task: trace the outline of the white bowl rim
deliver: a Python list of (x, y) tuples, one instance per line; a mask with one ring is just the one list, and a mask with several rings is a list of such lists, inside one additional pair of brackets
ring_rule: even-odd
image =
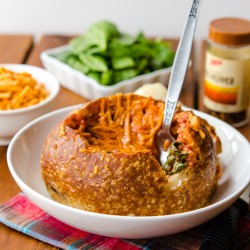
[[(54, 83), (56, 83), (56, 86), (53, 92), (50, 92), (47, 98), (36, 104), (26, 107), (8, 110), (0, 110), (0, 116), (9, 115), (9, 114), (13, 115), (18, 113), (19, 114), (25, 113), (26, 112), (35, 110), (40, 108), (40, 107), (45, 105), (53, 100), (58, 94), (60, 89), (60, 85), (57, 79), (49, 72), (43, 68), (41, 67), (25, 64), (18, 64), (12, 63), (14, 64), (8, 63), (4, 64), (0, 64), (0, 67), (19, 67), (25, 69), (29, 68), (31, 69), (38, 70), (48, 75), (49, 77), (53, 78)], [(30, 73), (31, 75), (33, 74), (31, 73)], [(29, 74), (28, 70), (27, 71)]]
[[(219, 207), (224, 203), (228, 203), (236, 197), (240, 196), (250, 183), (250, 174), (247, 182), (243, 183), (240, 188), (223, 199), (209, 205), (205, 207), (194, 210), (181, 213), (165, 215), (149, 216), (127, 216), (117, 215), (103, 214), (79, 209), (68, 206), (55, 201), (39, 193), (27, 185), (16, 173), (12, 164), (11, 158), (12, 150), (13, 146), (18, 139), (20, 135), (33, 126), (37, 123), (58, 113), (58, 112), (69, 111), (82, 106), (83, 104), (70, 106), (64, 108), (53, 111), (39, 117), (30, 122), (20, 129), (14, 136), (11, 141), (7, 150), (7, 161), (9, 169), (14, 179), (18, 181), (24, 188), (34, 195), (48, 204), (49, 203), (53, 204), (56, 206), (65, 210), (74, 211), (80, 214), (92, 216), (96, 218), (109, 218), (122, 220), (126, 221), (129, 220), (133, 221), (134, 220), (160, 220), (168, 218), (186, 218), (184, 217), (200, 214), (208, 210), (215, 209)], [(200, 114), (204, 115), (211, 118), (220, 123), (224, 126), (231, 127), (237, 135), (242, 140), (246, 143), (249, 143), (245, 137), (238, 131), (226, 123), (216, 118), (195, 109), (190, 109), (199, 115)], [(249, 148), (249, 155), (250, 153), (250, 146)]]

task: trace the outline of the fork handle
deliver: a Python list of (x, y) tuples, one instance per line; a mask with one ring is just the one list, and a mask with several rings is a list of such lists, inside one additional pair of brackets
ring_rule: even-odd
[(164, 113), (163, 126), (170, 126), (176, 106), (177, 104), (184, 80), (188, 65), (191, 51), (192, 47), (195, 30), (200, 6), (200, 0), (193, 0), (190, 12), (182, 34), (179, 43), (174, 60), (170, 77), (166, 101)]

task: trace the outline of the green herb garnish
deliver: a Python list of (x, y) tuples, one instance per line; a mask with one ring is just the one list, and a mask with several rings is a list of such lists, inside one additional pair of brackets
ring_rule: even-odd
[(164, 163), (164, 168), (167, 173), (171, 175), (181, 171), (182, 170), (187, 167), (186, 159), (188, 155), (188, 153), (182, 153), (179, 149), (179, 145), (180, 147), (181, 143), (177, 141), (174, 141), (170, 147), (169, 154), (167, 158), (165, 165)]
[(70, 41), (71, 50), (54, 56), (55, 57), (75, 69), (93, 78), (103, 85), (112, 85), (120, 81), (132, 78), (139, 75), (148, 73), (159, 69), (166, 68), (172, 65), (175, 53), (170, 43), (159, 39), (151, 39), (145, 38), (144, 34), (141, 32), (134, 36), (133, 36), (120, 32), (114, 24), (108, 21), (101, 21), (92, 25), (83, 36), (76, 37)]

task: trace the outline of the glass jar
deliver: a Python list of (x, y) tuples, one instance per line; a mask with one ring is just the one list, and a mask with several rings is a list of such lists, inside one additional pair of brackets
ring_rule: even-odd
[(236, 18), (222, 18), (214, 20), (210, 23), (209, 32), (209, 37), (207, 43), (205, 62), (204, 89), (204, 95), (203, 102), (205, 111), (223, 120), (236, 127), (246, 124), (248, 120), (247, 116), (250, 96), (250, 21), (248, 20)]

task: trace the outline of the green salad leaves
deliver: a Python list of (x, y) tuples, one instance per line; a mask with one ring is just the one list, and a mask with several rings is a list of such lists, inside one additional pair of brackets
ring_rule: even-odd
[(108, 21), (101, 21), (92, 25), (83, 36), (76, 37), (70, 41), (71, 49), (72, 50), (56, 55), (57, 59), (69, 65), (73, 68), (87, 75), (103, 85), (112, 85), (123, 80), (129, 79), (139, 75), (145, 74), (156, 70), (168, 67), (172, 65), (175, 53), (170, 43), (159, 39), (147, 39), (142, 32), (141, 32), (134, 36), (126, 34), (120, 32), (114, 24)]

